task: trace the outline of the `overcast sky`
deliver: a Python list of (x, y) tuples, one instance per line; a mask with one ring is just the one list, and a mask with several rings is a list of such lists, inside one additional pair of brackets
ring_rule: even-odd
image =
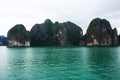
[(85, 33), (87, 28), (91, 20), (97, 17), (104, 18), (110, 21), (112, 28), (116, 27), (118, 29), (118, 33), (120, 33), (120, 0), (0, 0), (0, 35), (7, 35), (7, 31), (11, 28), (16, 24), (24, 24), (27, 30), (30, 30), (35, 23), (43, 23), (46, 18), (48, 18), (52, 20), (53, 22), (57, 21), (62, 22), (70, 21), (78, 25), (83, 29), (85, 35)]

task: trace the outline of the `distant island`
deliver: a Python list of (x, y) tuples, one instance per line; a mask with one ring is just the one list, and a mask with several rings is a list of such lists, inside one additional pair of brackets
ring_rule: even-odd
[(80, 26), (77, 25), (69, 21), (62, 23), (57, 22), (53, 23), (50, 19), (46, 19), (43, 24), (35, 24), (30, 31), (27, 31), (24, 25), (20, 24), (18, 24), (11, 28), (7, 33), (7, 38), (3, 36), (0, 36), (0, 46), (2, 46), (6, 45), (8, 47), (28, 47), (33, 46), (31, 47), (40, 46), (119, 46), (120, 44), (120, 35), (118, 35), (117, 30), (116, 28), (112, 29), (112, 28), (109, 21), (105, 19), (95, 18), (90, 23), (88, 27), (85, 35), (83, 35), (83, 31)]
[(6, 46), (7, 44), (7, 38), (5, 36), (1, 35), (0, 36), (0, 46)]

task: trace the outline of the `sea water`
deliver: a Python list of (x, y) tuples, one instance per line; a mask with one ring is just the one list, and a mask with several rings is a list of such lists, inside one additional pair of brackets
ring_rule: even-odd
[(19, 48), (14, 48), (0, 47), (0, 80), (120, 80), (120, 47), (39, 47)]

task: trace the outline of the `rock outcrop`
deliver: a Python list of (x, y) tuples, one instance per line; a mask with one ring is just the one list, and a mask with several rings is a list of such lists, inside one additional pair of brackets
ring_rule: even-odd
[(93, 19), (90, 24), (84, 37), (85, 43), (87, 46), (97, 46), (95, 45), (100, 46), (114, 46), (118, 45), (117, 34), (117, 29), (116, 28), (112, 29), (110, 24), (109, 21), (108, 21), (104, 19), (96, 18), (97, 19)]
[(27, 46), (25, 47), (30, 46), (29, 36), (29, 32), (25, 30), (27, 29), (23, 26), (25, 25), (19, 24), (17, 25), (16, 25), (8, 31), (7, 36), (8, 45), (6, 46), (11, 47), (20, 47)]
[(118, 45), (120, 45), (120, 36), (119, 34), (117, 38), (118, 42)]
[(0, 36), (0, 46), (6, 46), (7, 44), (7, 40), (5, 36)]
[(30, 33), (31, 46), (75, 46), (79, 45), (81, 37), (83, 36), (83, 33), (81, 28), (73, 23), (68, 21), (69, 22), (61, 23), (57, 22), (53, 23), (50, 19), (46, 19), (48, 20), (45, 20), (45, 22), (41, 24), (35, 24), (31, 30)]
[(53, 22), (51, 20), (47, 19), (46, 21), (45, 19), (45, 22), (41, 24), (35, 24), (32, 28), (30, 32), (30, 36), (31, 46), (49, 46), (53, 45), (53, 38), (52, 34), (53, 36), (52, 32)]
[(55, 22), (53, 29), (54, 35), (55, 38), (53, 39), (57, 40), (56, 43), (57, 41), (59, 45), (66, 46), (78, 46), (82, 37), (83, 37), (83, 32), (81, 28), (75, 24), (69, 21), (68, 22), (62, 23)]
[[(7, 42), (8, 42), (7, 46), (9, 47), (26, 46), (115, 46), (120, 45), (120, 36), (118, 36), (116, 27), (113, 30), (109, 22), (105, 19), (95, 18), (97, 19), (93, 19), (89, 25), (85, 35), (83, 37), (83, 32), (81, 28), (75, 24), (69, 21), (62, 23), (57, 22), (53, 23), (50, 19), (46, 19), (43, 24), (35, 24), (30, 31), (29, 33), (22, 24), (16, 25), (8, 31), (7, 36)], [(3, 45), (1, 42), (0, 44)]]

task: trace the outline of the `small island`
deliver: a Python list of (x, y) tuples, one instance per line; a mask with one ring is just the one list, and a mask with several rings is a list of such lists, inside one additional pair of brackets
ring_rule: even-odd
[(117, 30), (115, 27), (113, 30), (109, 21), (105, 19), (95, 18), (90, 23), (88, 27), (85, 35), (83, 35), (83, 31), (80, 26), (77, 25), (69, 21), (62, 23), (57, 22), (53, 23), (50, 19), (46, 19), (44, 22), (44, 23), (39, 24), (35, 24), (30, 31), (27, 31), (24, 25), (22, 24), (18, 24), (11, 28), (7, 33), (7, 38), (5, 37), (0, 38), (0, 44), (1, 46), (6, 45), (8, 47), (26, 47), (47, 46), (119, 46), (120, 44), (120, 37), (117, 32)]

